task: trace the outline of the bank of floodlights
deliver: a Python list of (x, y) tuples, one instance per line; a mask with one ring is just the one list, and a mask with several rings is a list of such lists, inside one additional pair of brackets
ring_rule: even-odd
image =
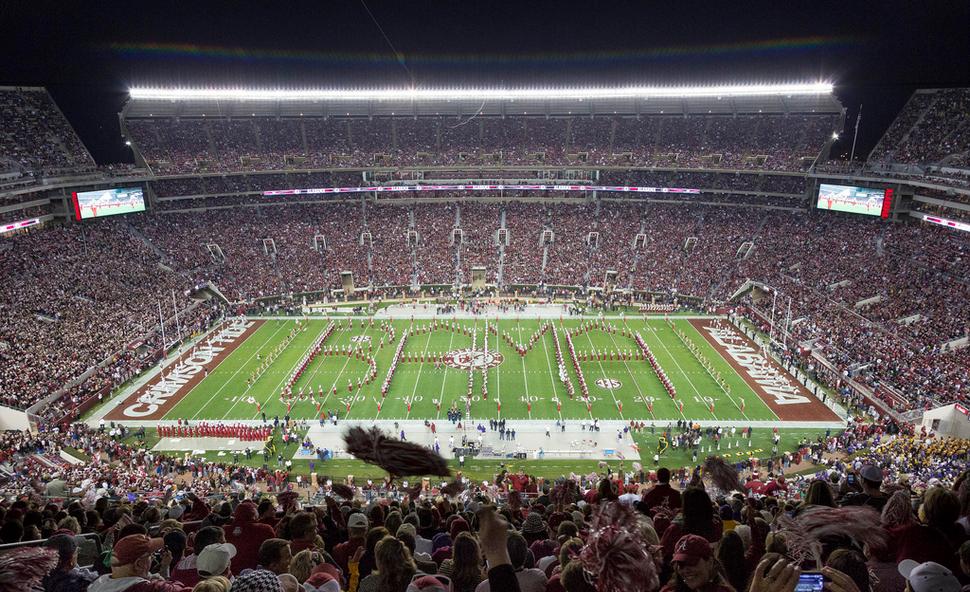
[(628, 87), (532, 88), (505, 89), (491, 88), (410, 89), (253, 89), (229, 88), (132, 88), (128, 91), (133, 99), (183, 101), (202, 100), (255, 101), (414, 101), (469, 100), (562, 100), (631, 99), (713, 97), (721, 98), (755, 96), (827, 95), (833, 93), (833, 84), (825, 82), (813, 83), (661, 87)]

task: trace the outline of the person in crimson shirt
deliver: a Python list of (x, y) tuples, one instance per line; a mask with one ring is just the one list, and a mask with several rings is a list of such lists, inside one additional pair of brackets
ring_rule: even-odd
[(276, 508), (270, 500), (265, 499), (259, 502), (257, 509), (258, 518), (257, 522), (268, 525), (275, 530), (276, 527), (279, 522), (279, 518), (277, 518), (277, 513)]
[(529, 479), (524, 473), (524, 469), (520, 469), (519, 473), (512, 475), (509, 477), (512, 483), (512, 487), (517, 491), (522, 492), (525, 488), (528, 483)]
[(211, 508), (204, 500), (193, 493), (189, 493), (187, 497), (192, 503), (191, 509), (183, 514), (182, 521), (186, 522), (203, 520), (205, 518), (211, 513)]
[(767, 496), (776, 496), (778, 491), (782, 491), (787, 492), (787, 486), (785, 477), (783, 475), (779, 475), (776, 479), (770, 482), (762, 487), (760, 493)]
[(717, 567), (717, 562), (713, 555), (710, 542), (702, 536), (687, 534), (677, 541), (672, 559), (674, 570), (674, 578), (660, 592), (678, 592), (686, 590), (693, 592), (730, 592), (734, 590)]
[(749, 496), (756, 494), (761, 494), (765, 484), (761, 481), (758, 473), (754, 473), (752, 477), (745, 485)]
[(312, 513), (308, 512), (301, 512), (292, 516), (289, 523), (289, 528), (291, 543), (291, 549), (294, 555), (303, 549), (317, 550), (317, 540), (318, 524), (316, 516)]
[(239, 504), (233, 513), (233, 522), (223, 527), (225, 534), (225, 542), (232, 544), (237, 548), (236, 556), (232, 558), (231, 565), (232, 573), (239, 574), (245, 569), (256, 569), (259, 562), (258, 552), (261, 545), (266, 539), (275, 538), (274, 529), (266, 524), (256, 522), (257, 514), (255, 505), (250, 500)]
[(671, 475), (669, 469), (662, 467), (657, 472), (657, 476), (658, 484), (644, 492), (642, 500), (650, 509), (663, 506), (665, 501), (667, 506), (675, 511), (681, 507), (681, 497), (680, 492), (671, 487), (669, 483)]
[(366, 539), (369, 523), (366, 517), (360, 513), (354, 513), (349, 516), (347, 521), (349, 540), (334, 547), (332, 555), (337, 565), (345, 574), (349, 573), (348, 563), (359, 548), (364, 547)]

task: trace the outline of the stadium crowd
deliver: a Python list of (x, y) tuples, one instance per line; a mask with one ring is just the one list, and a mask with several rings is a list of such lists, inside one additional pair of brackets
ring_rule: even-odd
[(887, 133), (870, 157), (870, 163), (892, 163), (918, 165), (929, 163), (938, 163), (951, 156), (962, 155), (962, 159), (947, 164), (959, 166), (966, 164), (966, 154), (970, 147), (970, 135), (965, 126), (970, 110), (970, 89), (952, 89), (917, 90), (894, 121)]
[(0, 127), (5, 131), (0, 136), (0, 167), (0, 171), (15, 169), (50, 169), (94, 166), (93, 160), (45, 89), (24, 87), (20, 88), (4, 87), (0, 92)]
[[(749, 278), (776, 287), (791, 303), (792, 343), (817, 342), (840, 369), (874, 386), (885, 383), (905, 393), (909, 402), (898, 407), (927, 406), (955, 400), (968, 380), (965, 353), (944, 351), (944, 344), (967, 335), (968, 302), (966, 244), (950, 230), (915, 222), (886, 225), (879, 220), (808, 212), (796, 213), (621, 201), (491, 201), (436, 195), (443, 202), (347, 201), (236, 208), (147, 216), (47, 229), (9, 238), (0, 256), (6, 286), (0, 316), (0, 354), (7, 362), (0, 371), (1, 402), (28, 407), (152, 330), (157, 325), (157, 297), (166, 295), (166, 312), (174, 293), (180, 311), (191, 303), (185, 291), (210, 281), (232, 301), (342, 289), (341, 272), (351, 270), (356, 287), (395, 292), (413, 285), (469, 283), (473, 266), (486, 267), (486, 281), (504, 286), (602, 286), (609, 272), (616, 271), (615, 287), (638, 291), (638, 298), (692, 296), (711, 303), (727, 301)], [(184, 324), (194, 328), (207, 323), (208, 313)], [(495, 244), (501, 234), (509, 245)], [(768, 313), (764, 300), (755, 306)]]
[[(125, 442), (126, 429), (108, 430), (76, 424), (38, 434), (5, 432), (0, 463), (16, 466), (0, 505), (0, 541), (7, 546), (1, 575), (21, 562), (38, 561), (30, 575), (43, 591), (307, 591), (514, 590), (586, 592), (655, 591), (794, 592), (801, 574), (821, 569), (832, 592), (903, 592), (959, 592), (970, 579), (970, 478), (967, 441), (933, 439), (931, 434), (915, 434), (887, 418), (875, 423), (858, 418), (842, 433), (804, 441), (785, 458), (747, 459), (729, 467), (714, 456), (692, 470), (602, 463), (598, 474), (546, 476), (503, 472), (481, 486), (459, 475), (453, 484), (434, 480), (427, 488), (376, 480), (360, 486), (319, 478), (305, 496), (293, 487), (303, 482), (288, 473), (150, 452)], [(92, 457), (76, 466), (55, 461), (62, 446)], [(818, 472), (785, 477), (790, 468), (803, 468), (809, 462)], [(30, 541), (42, 541), (42, 550), (10, 550)]]
[(659, 116), (632, 118), (537, 117), (481, 118), (481, 125), (453, 125), (453, 121), (442, 117), (349, 119), (328, 118), (272, 119), (127, 119), (126, 125), (145, 159), (158, 175), (343, 167), (439, 165), (562, 165), (579, 162), (598, 165), (675, 166), (682, 168), (716, 168), (803, 171), (813, 162), (838, 123), (838, 115), (763, 116), (698, 116)]

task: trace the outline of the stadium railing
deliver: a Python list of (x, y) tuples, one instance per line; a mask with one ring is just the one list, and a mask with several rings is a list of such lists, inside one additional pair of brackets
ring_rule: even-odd
[[(102, 551), (102, 543), (100, 535), (96, 533), (83, 533), (72, 537), (78, 540), (79, 554), (79, 563), (87, 558), (92, 557), (96, 560)], [(24, 541), (14, 543), (0, 544), (0, 554), (10, 552), (21, 548), (32, 547), (42, 547), (47, 544), (48, 539), (38, 539), (40, 540)], [(93, 562), (78, 566), (88, 568), (94, 566)]]

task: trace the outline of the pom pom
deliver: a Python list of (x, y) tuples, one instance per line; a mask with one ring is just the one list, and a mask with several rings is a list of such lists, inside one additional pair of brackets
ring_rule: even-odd
[(422, 485), (419, 483), (407, 489), (408, 496), (410, 501), (413, 501), (418, 499), (422, 492)]
[(500, 492), (498, 487), (494, 485), (488, 485), (484, 491), (488, 495), (492, 502), (497, 502), (500, 496)]
[(281, 507), (286, 507), (294, 504), (299, 495), (298, 492), (286, 491), (277, 495), (277, 501)]
[(455, 498), (465, 490), (464, 484), (460, 480), (456, 480), (449, 483), (441, 488), (441, 494), (450, 497)]
[(513, 515), (517, 515), (517, 513), (521, 510), (522, 506), (522, 499), (521, 495), (518, 491), (513, 489), (508, 492), (507, 499), (507, 504)]
[(365, 429), (353, 426), (344, 436), (347, 451), (359, 460), (382, 467), (393, 478), (408, 476), (432, 475), (442, 477), (450, 477), (451, 474), (446, 462), (439, 454), (414, 443), (388, 438), (376, 427)]
[(644, 589), (653, 590), (659, 588), (658, 572), (652, 556), (648, 552), (649, 544), (643, 536), (637, 513), (632, 507), (618, 502), (610, 502), (594, 508), (590, 523), (589, 536), (579, 558), (588, 573), (595, 578), (596, 589), (600, 592), (621, 592)]
[(604, 461), (599, 461), (598, 466), (601, 469), (603, 469), (607, 467), (608, 465), (608, 463)]
[(789, 555), (797, 564), (812, 558), (820, 569), (822, 565), (823, 543), (827, 540), (845, 538), (853, 540), (860, 548), (867, 544), (875, 551), (888, 548), (889, 540), (887, 531), (881, 527), (880, 514), (868, 506), (848, 506), (836, 508), (824, 507), (805, 511), (796, 518), (785, 516), (779, 517), (778, 527), (788, 533), (787, 546)]
[(353, 488), (345, 484), (337, 483), (332, 485), (332, 491), (334, 495), (344, 500), (352, 500), (355, 494)]
[(716, 455), (711, 455), (706, 458), (703, 467), (703, 472), (707, 474), (714, 486), (726, 493), (733, 491), (745, 491), (745, 486), (741, 481), (736, 470), (732, 467), (725, 463), (721, 457)]
[(57, 565), (58, 557), (56, 550), (39, 547), (25, 547), (0, 555), (0, 592), (19, 592), (37, 589), (42, 578), (46, 575)]
[(575, 481), (571, 480), (566, 480), (552, 487), (549, 493), (549, 498), (551, 503), (558, 507), (562, 507), (571, 503), (575, 500), (578, 487)]
[(632, 464), (634, 471), (638, 473), (642, 471), (642, 465), (638, 462), (634, 461)]

